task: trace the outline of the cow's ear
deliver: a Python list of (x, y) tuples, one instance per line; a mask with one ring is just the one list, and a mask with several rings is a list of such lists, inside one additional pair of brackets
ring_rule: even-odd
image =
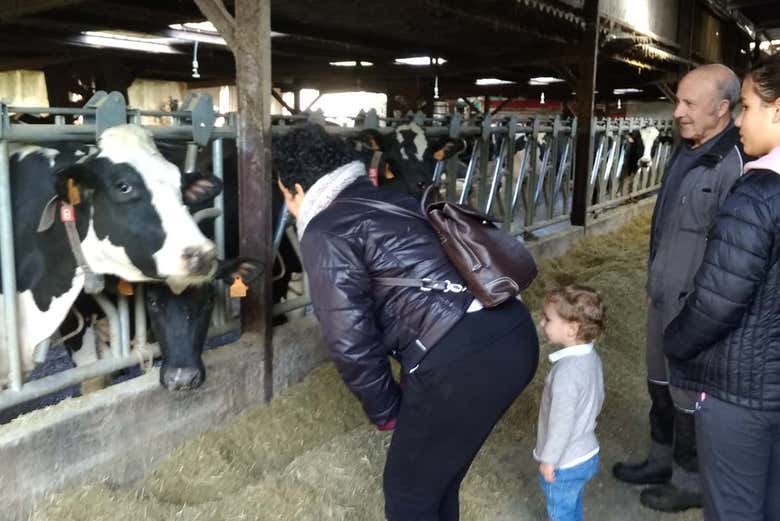
[(211, 174), (203, 174), (198, 172), (195, 172), (184, 175), (181, 189), (183, 202), (186, 206), (190, 207), (203, 204), (209, 202), (221, 193), (223, 185), (222, 181), (218, 178)]
[(223, 281), (227, 284), (231, 284), (237, 276), (240, 276), (245, 284), (249, 284), (253, 282), (262, 274), (263, 270), (262, 263), (258, 260), (245, 257), (241, 257), (234, 259), (221, 261), (215, 277)]
[(465, 148), (465, 144), (463, 140), (459, 138), (450, 138), (433, 153), (433, 158), (438, 161), (449, 159), (461, 151)]
[(85, 163), (78, 163), (69, 166), (57, 172), (55, 186), (57, 195), (62, 199), (75, 204), (74, 198), (81, 198), (86, 197), (91, 192), (94, 187), (94, 178), (95, 174), (91, 168)]

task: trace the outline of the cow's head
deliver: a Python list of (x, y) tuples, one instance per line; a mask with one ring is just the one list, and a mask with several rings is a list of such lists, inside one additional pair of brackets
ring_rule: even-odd
[(652, 156), (653, 148), (660, 133), (656, 127), (652, 126), (648, 126), (638, 131), (638, 140), (636, 134), (634, 134), (635, 146), (639, 146), (639, 158), (636, 166), (642, 168), (648, 167), (652, 162)]
[[(198, 388), (205, 380), (206, 373), (202, 360), (202, 353), (215, 300), (216, 291), (214, 282), (190, 286), (179, 294), (172, 293), (167, 285), (153, 284), (146, 285), (145, 298), (152, 328), (161, 348), (163, 360), (160, 372), (160, 383), (167, 389), (176, 391)], [(230, 285), (238, 275), (248, 284), (257, 279), (261, 272), (261, 262), (252, 259), (241, 258), (222, 262), (213, 277)]]
[(380, 166), (379, 173), (380, 185), (389, 185), (420, 198), (427, 186), (431, 183), (436, 161), (447, 159), (464, 148), (463, 140), (445, 138), (440, 140), (430, 141), (420, 126), (412, 122), (396, 128), (394, 134), (384, 135), (373, 129), (363, 131), (358, 138), (358, 148), (366, 151), (378, 150), (382, 152), (385, 164)]
[(217, 268), (215, 245), (201, 233), (183, 203), (183, 195), (189, 194), (178, 168), (163, 158), (155, 146), (150, 135), (138, 126), (124, 125), (106, 130), (99, 139), (97, 152), (60, 172), (58, 179), (58, 192), (66, 198), (75, 186), (83, 203), (78, 206), (79, 220), (88, 220), (87, 236), (82, 238), (82, 248), (86, 261), (94, 272), (114, 274), (129, 281), (166, 280), (174, 290), (180, 291), (189, 284), (195, 284), (208, 280)]

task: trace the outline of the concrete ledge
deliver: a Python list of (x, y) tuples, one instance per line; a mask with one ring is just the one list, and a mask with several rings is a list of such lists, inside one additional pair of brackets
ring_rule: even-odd
[[(260, 343), (254, 335), (246, 334), (237, 343), (207, 352), (204, 357), (208, 375), (205, 385), (197, 391), (178, 394), (170, 393), (159, 386), (157, 368), (141, 377), (80, 398), (69, 399), (53, 407), (28, 414), (0, 428), (0, 520), (26, 520), (29, 513), (45, 495), (86, 482), (106, 479), (119, 485), (133, 482), (150, 472), (179, 444), (207, 429), (217, 427), (253, 405), (263, 403), (264, 362)], [(274, 332), (273, 387), (275, 395), (300, 380), (328, 357), (315, 318), (310, 316), (276, 328)], [(606, 233), (618, 227), (635, 214), (647, 210), (654, 202), (654, 198), (648, 198), (628, 207), (610, 210), (591, 220), (585, 228), (564, 227), (559, 231), (527, 244), (538, 259), (562, 255), (585, 235)]]
[(535, 240), (527, 241), (526, 245), (537, 260), (557, 257), (564, 254), (580, 240), (587, 236), (604, 234), (614, 231), (636, 215), (651, 210), (655, 203), (656, 197), (652, 196), (641, 200), (629, 206), (620, 207), (599, 213), (597, 217), (589, 216), (586, 227), (564, 226), (561, 230)]
[[(223, 424), (251, 406), (263, 403), (264, 360), (254, 335), (244, 335), (237, 343), (204, 354), (207, 376), (205, 385), (193, 392), (171, 393), (160, 387), (158, 368), (140, 377), (80, 398), (69, 399), (55, 406), (28, 414), (0, 428), (0, 520), (26, 520), (34, 505), (48, 494), (86, 482), (104, 480), (121, 485), (136, 481), (155, 469), (159, 462), (183, 442), (210, 428)], [(274, 389), (275, 393), (300, 380), (327, 356), (314, 316), (278, 328), (275, 332)]]

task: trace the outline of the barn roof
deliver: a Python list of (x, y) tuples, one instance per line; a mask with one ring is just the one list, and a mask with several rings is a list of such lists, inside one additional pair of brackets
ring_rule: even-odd
[[(279, 34), (272, 39), (273, 83), (280, 88), (313, 87), (322, 90), (373, 90), (399, 92), (410, 89), (430, 89), (437, 75), (442, 97), (484, 94), (537, 96), (543, 88), (549, 96), (570, 96), (584, 28), (581, 0), (394, 0), (391, 9), (384, 3), (355, 0), (273, 0), (271, 29)], [(0, 70), (56, 68), (66, 73), (76, 63), (123, 71), (133, 76), (212, 85), (231, 83), (235, 74), (232, 56), (224, 45), (200, 41), (198, 45), (199, 80), (192, 79), (193, 42), (177, 37), (170, 25), (200, 21), (204, 18), (192, 1), (181, 0), (0, 0)], [(602, 24), (599, 79), (599, 90), (610, 93), (613, 88), (657, 84), (672, 81), (687, 60), (679, 55), (679, 45), (674, 41), (607, 16)], [(168, 48), (167, 52), (153, 53), (99, 47), (83, 33), (109, 30), (130, 32), (129, 37), (153, 36)], [(780, 26), (773, 1), (720, 1), (724, 10), (738, 9), (769, 34), (780, 29), (766, 24), (765, 10), (772, 10), (776, 26)], [(436, 66), (418, 67), (393, 64), (396, 58), (415, 56), (445, 57), (446, 63)], [(565, 82), (543, 86), (528, 86), (528, 79), (537, 76), (559, 77)], [(475, 80), (486, 76), (516, 82), (492, 87), (476, 87)], [(329, 63), (346, 61), (372, 63), (364, 67), (336, 67)]]

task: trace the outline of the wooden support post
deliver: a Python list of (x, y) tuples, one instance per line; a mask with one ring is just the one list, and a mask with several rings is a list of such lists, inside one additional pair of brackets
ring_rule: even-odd
[(582, 56), (579, 62), (579, 76), (577, 84), (577, 120), (576, 165), (574, 179), (573, 201), (571, 215), (571, 224), (578, 226), (585, 226), (588, 202), (588, 182), (591, 166), (593, 162), (594, 111), (598, 54), (599, 18), (598, 0), (585, 0), (584, 11), (586, 23), (586, 27), (581, 48)]
[(270, 28), (271, 0), (235, 0), (235, 18), (228, 12), (222, 0), (195, 0), (196, 5), (217, 28), (233, 52), (236, 67), (239, 113), (237, 144), (238, 151), (239, 229), (239, 250), (241, 255), (262, 259), (264, 267), (264, 275), (251, 289), (242, 306), (242, 331), (254, 333), (260, 339), (264, 353), (264, 387), (266, 400), (271, 400), (273, 393), (273, 361), (271, 313), (272, 291), (272, 190), (276, 189), (272, 182), (271, 161), (271, 133), (270, 104), (272, 88), (271, 75), (271, 43)]

